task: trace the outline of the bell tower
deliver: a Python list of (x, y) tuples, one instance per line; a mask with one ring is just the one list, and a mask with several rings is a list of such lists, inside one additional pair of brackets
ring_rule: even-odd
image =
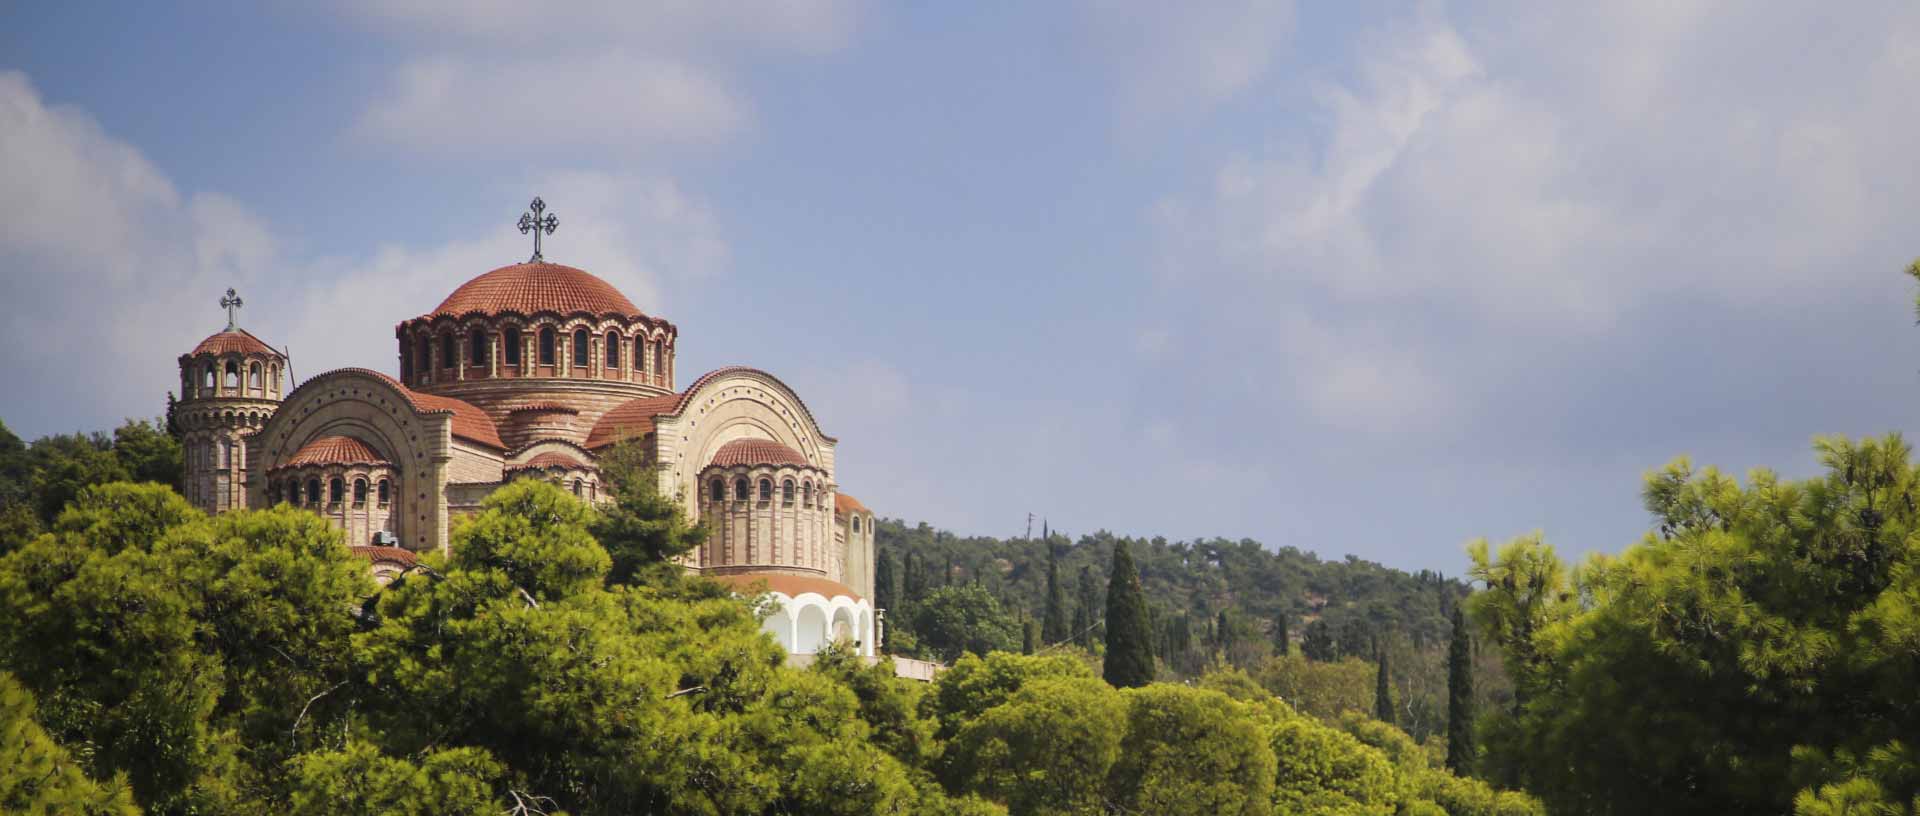
[(184, 488), (189, 501), (206, 512), (214, 513), (246, 507), (246, 483), (249, 470), (248, 438), (262, 429), (282, 401), (288, 358), (238, 325), (237, 312), (244, 302), (231, 287), (219, 303), (227, 312), (227, 327), (201, 341), (193, 350), (179, 357), (181, 396), (173, 407), (173, 417), (182, 438), (185, 465)]

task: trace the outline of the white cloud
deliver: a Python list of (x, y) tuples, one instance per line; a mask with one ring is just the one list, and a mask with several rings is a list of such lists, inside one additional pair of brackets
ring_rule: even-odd
[(1293, 0), (1237, 0), (1202, 4), (1145, 2), (1134, 0), (1086, 0), (1085, 9), (1092, 24), (1093, 48), (1122, 74), (1121, 94), (1124, 105), (1135, 114), (1152, 115), (1221, 102), (1252, 86), (1269, 68), (1277, 51), (1285, 47), (1293, 32), (1295, 17)]
[(584, 148), (613, 152), (635, 152), (663, 146), (703, 146), (725, 141), (751, 126), (753, 106), (728, 78), (732, 64), (762, 54), (817, 54), (839, 49), (853, 32), (853, 4), (840, 0), (786, 0), (772, 3), (716, 2), (580, 2), (558, 6), (494, 1), (407, 0), (356, 3), (341, 9), (360, 24), (398, 37), (419, 53), (403, 59), (356, 119), (356, 135), (374, 142), (435, 155), (504, 154), (548, 158), (557, 151)]
[(356, 127), (361, 136), (388, 144), (432, 149), (438, 154), (531, 153), (550, 160), (571, 147), (593, 147), (635, 150), (662, 144), (703, 144), (728, 138), (744, 128), (749, 116), (745, 103), (710, 71), (679, 61), (609, 52), (592, 56), (545, 59), (494, 60), (441, 57), (413, 60), (400, 67), (386, 93), (364, 111)]
[[(431, 309), (460, 283), (487, 270), (525, 259), (527, 240), (503, 223), (436, 246), (385, 245), (363, 257), (289, 258), (273, 227), (236, 199), (211, 191), (184, 196), (138, 149), (104, 132), (84, 111), (47, 105), (24, 74), (0, 72), (0, 188), (32, 192), (31, 219), (8, 219), (0, 227), (0, 261), (8, 303), (34, 305), (9, 316), (0, 338), (11, 349), (0, 414), (27, 435), (102, 426), (124, 416), (151, 416), (163, 410), (165, 392), (177, 388), (176, 357), (225, 324), (218, 296), (231, 285), (247, 300), (240, 322), (270, 343), (291, 348), (299, 377), (347, 365), (394, 371), (393, 325)], [(548, 247), (548, 259), (583, 267), (608, 280), (651, 314), (667, 314), (657, 284), (669, 276), (705, 277), (725, 273), (730, 254), (711, 210), (668, 179), (575, 172), (538, 175), (535, 186), (555, 201), (564, 227)]]
[[(1655, 304), (1690, 301), (1783, 314), (1814, 307), (1834, 290), (1884, 287), (1913, 248), (1898, 239), (1908, 214), (1920, 207), (1920, 160), (1907, 135), (1920, 131), (1919, 9), (1908, 5), (1849, 7), (1852, 14), (1740, 4), (1657, 2), (1580, 8), (1529, 5), (1456, 21), (1432, 10), (1362, 37), (1340, 80), (1315, 80), (1307, 133), (1277, 123), (1261, 148), (1221, 158), (1207, 188), (1161, 200), (1154, 209), (1163, 243), (1162, 289), (1206, 294), (1185, 306), (1208, 316), (1191, 322), (1218, 336), (1199, 344), (1255, 349), (1300, 385), (1299, 403), (1331, 426), (1432, 430), (1434, 417), (1487, 421), (1488, 396), (1510, 388), (1517, 365), (1530, 367), (1529, 386), (1570, 376), (1559, 367), (1630, 329), (1622, 323)], [(1301, 96), (1274, 86), (1261, 91), (1289, 100)], [(1418, 410), (1380, 413), (1398, 403)]]
[(382, 29), (399, 28), (413, 32), (491, 43), (539, 44), (553, 42), (600, 44), (614, 42), (656, 49), (692, 50), (716, 43), (746, 43), (777, 50), (816, 52), (831, 50), (845, 43), (855, 24), (855, 5), (847, 0), (671, 0), (667, 2), (633, 2), (629, 0), (582, 0), (561, 4), (539, 4), (508, 0), (362, 0), (345, 8), (368, 26)]

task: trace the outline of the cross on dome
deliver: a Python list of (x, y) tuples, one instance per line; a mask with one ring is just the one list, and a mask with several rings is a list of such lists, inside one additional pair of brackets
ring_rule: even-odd
[(233, 331), (237, 329), (237, 310), (243, 306), (243, 301), (237, 294), (235, 289), (230, 287), (226, 291), (225, 295), (219, 302), (222, 307), (226, 309), (228, 316), (226, 331)]
[(518, 227), (522, 235), (532, 231), (534, 239), (534, 251), (528, 263), (537, 263), (543, 261), (541, 246), (541, 236), (543, 231), (547, 234), (551, 234), (557, 229), (558, 223), (557, 216), (550, 214), (541, 217), (546, 208), (543, 200), (536, 196), (530, 204), (531, 213), (523, 213), (518, 223)]

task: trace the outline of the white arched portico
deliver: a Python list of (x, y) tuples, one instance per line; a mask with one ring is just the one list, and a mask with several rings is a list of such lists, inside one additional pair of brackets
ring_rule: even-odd
[(875, 614), (869, 602), (834, 582), (810, 576), (779, 574), (736, 574), (715, 577), (743, 593), (764, 592), (772, 606), (762, 625), (790, 654), (814, 655), (836, 639), (844, 639), (854, 645), (856, 654), (869, 657), (877, 656), (872, 623)]

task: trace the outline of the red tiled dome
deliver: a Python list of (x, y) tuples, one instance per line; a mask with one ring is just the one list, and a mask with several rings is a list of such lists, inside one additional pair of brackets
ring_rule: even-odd
[(399, 547), (372, 545), (354, 545), (349, 548), (354, 556), (377, 562), (391, 562), (410, 567), (418, 563), (418, 554)]
[(588, 466), (565, 454), (550, 451), (537, 454), (526, 462), (518, 465), (510, 465), (508, 469), (543, 469), (555, 467), (567, 469), (573, 469), (586, 470)]
[(835, 512), (843, 515), (855, 512), (864, 513), (871, 515), (871, 511), (855, 498), (844, 493), (835, 493)]
[(841, 595), (857, 602), (863, 600), (859, 594), (842, 584), (822, 577), (774, 573), (740, 573), (712, 576), (714, 580), (735, 590), (744, 590), (764, 583), (768, 592), (777, 592), (794, 599), (805, 593), (815, 593), (830, 600)]
[(543, 262), (510, 265), (482, 274), (459, 287), (428, 315), (497, 314), (507, 312), (526, 314), (547, 311), (564, 314), (585, 313), (596, 315), (615, 314), (630, 316), (641, 315), (640, 309), (606, 281), (577, 268)]
[(280, 356), (278, 352), (243, 329), (235, 328), (219, 332), (208, 337), (199, 343), (188, 355), (211, 354), (219, 355), (228, 353), (255, 354), (276, 357)]
[(715, 455), (711, 464), (726, 467), (738, 465), (789, 465), (808, 468), (811, 464), (799, 453), (780, 443), (759, 439), (738, 439), (723, 445)]
[(388, 464), (385, 460), (360, 440), (344, 436), (323, 436), (310, 441), (285, 462), (281, 467), (292, 467), (309, 465)]

